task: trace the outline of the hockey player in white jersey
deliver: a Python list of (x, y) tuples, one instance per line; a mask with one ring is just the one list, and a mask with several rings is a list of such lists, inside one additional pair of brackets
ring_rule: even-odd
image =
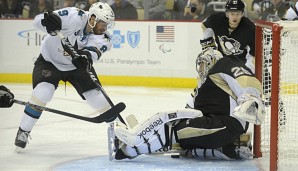
[[(52, 12), (37, 15), (34, 20), (34, 26), (48, 33), (42, 42), (40, 54), (34, 65), (32, 82), (33, 86), (33, 91), (29, 102), (40, 106), (44, 106), (51, 101), (54, 93), (58, 86), (59, 81), (70, 82), (74, 87), (78, 93), (92, 108), (101, 113), (110, 108), (109, 104), (103, 95), (98, 89), (97, 84), (100, 84), (92, 64), (98, 60), (104, 52), (109, 50), (111, 46), (110, 38), (106, 27), (112, 27), (114, 23), (114, 14), (110, 6), (105, 3), (98, 2), (93, 4), (87, 12), (73, 7), (65, 8)], [(16, 151), (18, 152), (25, 147), (28, 142), (28, 138), (29, 134), (40, 117), (43, 111), (38, 110), (31, 106), (26, 106), (22, 116), (18, 131), (15, 139)], [(76, 58), (72, 58), (69, 54), (69, 49), (65, 48), (61, 40), (57, 35), (58, 32), (63, 34), (80, 56)]]
[[(197, 88), (194, 95), (187, 105), (192, 108), (181, 109), (159, 112), (146, 121), (137, 125), (131, 129), (116, 120), (115, 125), (115, 134), (120, 141), (114, 144), (120, 144), (115, 154), (115, 159), (131, 159), (139, 155), (153, 153), (157, 150), (162, 151), (166, 151), (171, 148), (173, 143), (178, 143), (180, 147), (193, 156), (201, 158), (227, 159), (227, 160), (243, 158), (252, 158), (252, 154), (247, 146), (244, 151), (234, 142), (239, 139), (240, 135), (246, 132), (248, 127), (249, 123), (260, 125), (263, 121), (265, 116), (264, 107), (260, 97), (262, 88), (260, 83), (254, 76), (252, 72), (241, 60), (238, 56), (230, 55), (222, 58), (213, 54), (222, 54), (212, 49), (207, 49), (199, 55), (197, 62), (199, 74), (206, 77), (201, 84)], [(209, 70), (208, 74), (200, 73), (206, 70)], [(212, 68), (211, 66), (217, 61), (217, 62)]]

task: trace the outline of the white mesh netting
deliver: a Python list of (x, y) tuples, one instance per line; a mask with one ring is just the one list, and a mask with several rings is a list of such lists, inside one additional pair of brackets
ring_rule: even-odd
[(278, 134), (277, 143), (278, 149), (277, 153), (278, 153), (277, 159), (278, 170), (287, 170), (290, 168), (298, 167), (298, 127), (298, 55), (298, 22), (288, 22), (279, 22), (279, 25), (283, 27), (281, 31), (280, 37), (279, 72), (279, 92), (271, 92), (271, 78), (276, 76), (272, 74), (272, 30), (263, 28), (263, 39), (262, 43), (263, 47), (262, 53), (263, 57), (262, 64), (262, 80), (264, 95), (263, 99), (264, 99), (266, 105), (267, 117), (261, 127), (261, 148), (262, 152), (270, 152), (270, 129), (271, 107), (271, 93), (279, 93), (278, 106), (278, 126)]

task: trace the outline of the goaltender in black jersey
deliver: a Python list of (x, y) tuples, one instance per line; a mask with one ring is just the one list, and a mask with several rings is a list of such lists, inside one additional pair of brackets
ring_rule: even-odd
[(115, 159), (133, 158), (141, 154), (148, 154), (153, 153), (157, 150), (162, 150), (166, 151), (172, 147), (172, 144), (177, 143), (184, 150), (195, 157), (226, 159), (253, 158), (249, 147), (239, 146), (235, 144), (241, 135), (247, 131), (249, 123), (259, 125), (263, 122), (265, 115), (264, 106), (260, 97), (262, 88), (260, 83), (249, 68), (242, 62), (238, 55), (229, 55), (222, 57), (221, 53), (209, 47), (199, 55), (197, 61), (197, 70), (202, 81), (198, 85), (188, 102), (188, 108), (159, 112), (147, 120), (137, 125), (131, 129), (124, 125), (116, 121), (115, 126), (115, 135), (118, 137), (120, 146), (116, 152)]

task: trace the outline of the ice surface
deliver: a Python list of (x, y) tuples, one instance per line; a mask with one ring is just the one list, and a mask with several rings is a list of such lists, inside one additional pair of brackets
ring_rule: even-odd
[[(156, 171), (173, 170), (202, 170), (206, 171), (231, 170), (252, 171), (262, 170), (267, 171), (269, 167), (268, 156), (258, 159), (242, 161), (218, 161), (186, 159), (181, 158), (177, 159), (162, 155), (158, 156), (151, 156), (143, 155), (132, 160), (116, 161), (109, 161), (108, 157), (107, 138), (107, 124), (96, 124), (74, 119), (48, 112), (44, 112), (42, 116), (33, 129), (31, 133), (32, 138), (26, 148), (19, 154), (14, 151), (14, 141), (24, 107), (15, 103), (12, 108), (0, 108), (0, 170), (3, 171), (32, 171), (55, 170), (59, 171), (66, 170), (123, 170), (152, 170)], [(134, 113), (139, 121), (146, 119), (159, 111), (179, 108), (183, 108), (188, 97), (193, 89), (156, 88), (138, 87), (105, 86), (104, 88), (114, 103), (123, 102), (128, 106), (122, 113), (124, 117)], [(93, 117), (97, 115), (79, 96), (71, 86), (60, 85), (57, 90), (52, 101), (49, 103), (48, 107), (84, 116)], [(26, 101), (30, 98), (32, 89), (30, 84), (4, 84), (15, 94), (15, 98), (21, 100)]]
[(174, 171), (192, 171), (196, 170), (203, 171), (209, 171), (213, 170), (216, 171), (220, 170), (235, 171), (257, 171), (261, 169), (254, 163), (248, 160), (239, 161), (205, 160), (199, 160), (187, 158), (171, 158), (170, 156), (158, 155), (159, 156), (154, 155), (154, 156), (143, 155), (131, 160), (111, 161), (107, 160), (107, 156), (103, 156), (85, 159), (70, 162), (56, 167), (55, 170), (60, 171), (79, 170), (83, 170), (87, 168), (91, 170), (107, 170), (111, 171), (128, 170), (132, 171), (133, 170), (140, 171), (138, 170), (155, 171), (167, 171), (165, 170)]

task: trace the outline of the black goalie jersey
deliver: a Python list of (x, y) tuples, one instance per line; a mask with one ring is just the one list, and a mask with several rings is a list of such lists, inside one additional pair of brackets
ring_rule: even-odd
[(190, 100), (188, 106), (201, 111), (204, 116), (191, 119), (184, 120), (177, 125), (175, 129), (179, 145), (184, 149), (204, 148), (213, 149), (225, 146), (234, 142), (242, 134), (247, 130), (249, 123), (234, 116), (234, 109), (238, 106), (237, 101), (241, 102), (246, 93), (258, 97), (261, 93), (261, 84), (252, 73), (239, 58), (239, 56), (230, 55), (222, 57), (209, 71), (206, 80), (201, 86), (196, 89), (196, 93), (193, 98), (192, 105)]
[[(218, 49), (224, 56), (233, 54), (234, 55), (241, 55), (238, 57), (240, 57), (242, 61), (246, 62), (246, 55), (249, 54), (252, 56), (255, 56), (255, 25), (248, 18), (244, 17), (243, 16), (238, 26), (230, 33), (229, 26), (229, 21), (224, 12), (219, 12), (221, 13), (216, 13), (208, 17), (203, 23), (203, 27), (208, 28), (210, 28), (205, 31), (210, 31), (210, 29), (214, 32), (214, 37), (217, 44)], [(249, 53), (247, 53), (248, 51), (249, 49)]]
[(237, 101), (236, 101), (238, 97), (245, 93), (253, 94), (260, 97), (261, 91), (261, 84), (252, 73), (239, 58), (238, 56), (234, 56), (230, 55), (225, 57), (221, 59), (210, 69), (205, 82), (201, 86), (196, 89), (196, 93), (194, 99), (194, 108), (202, 111), (203, 114), (207, 116), (209, 115), (228, 116), (232, 114), (236, 106), (238, 106)]

